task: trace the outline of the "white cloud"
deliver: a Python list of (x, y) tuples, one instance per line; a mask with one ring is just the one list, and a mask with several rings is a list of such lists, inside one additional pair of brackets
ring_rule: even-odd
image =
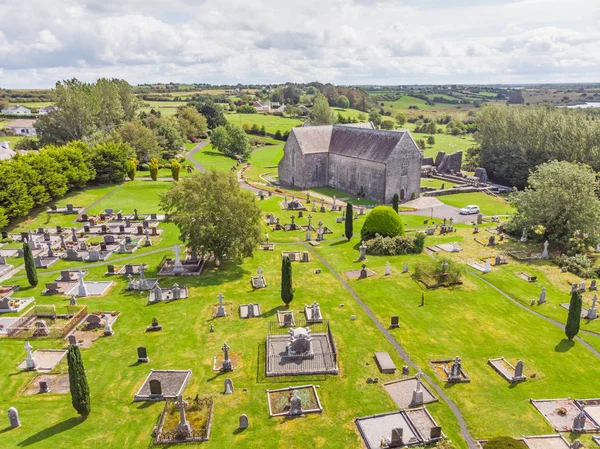
[(327, 81), (349, 84), (370, 83), (403, 84), (419, 83), (500, 82), (598, 81), (600, 77), (600, 34), (597, 30), (600, 3), (590, 0), (570, 0), (568, 7), (557, 7), (557, 0), (463, 0), (459, 1), (375, 0), (287, 0), (260, 0), (253, 2), (238, 0), (118, 0), (63, 0), (56, 2), (41, 0), (3, 0), (0, 4), (0, 17), (4, 17), (0, 39), (0, 84), (4, 87), (49, 87), (59, 79), (77, 77), (89, 82), (101, 76), (125, 78), (133, 83), (161, 81), (226, 83), (237, 82)]

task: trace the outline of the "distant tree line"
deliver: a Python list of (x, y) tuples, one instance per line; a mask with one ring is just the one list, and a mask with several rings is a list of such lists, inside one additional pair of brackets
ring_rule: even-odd
[(511, 107), (496, 105), (485, 105), (478, 114), (476, 120), (478, 131), (475, 135), (477, 146), (468, 153), (473, 165), (485, 167), (491, 179), (501, 184), (522, 188), (526, 186), (529, 173), (541, 164), (553, 160), (585, 163), (596, 171), (600, 170), (600, 123), (585, 111), (562, 109), (551, 107)]

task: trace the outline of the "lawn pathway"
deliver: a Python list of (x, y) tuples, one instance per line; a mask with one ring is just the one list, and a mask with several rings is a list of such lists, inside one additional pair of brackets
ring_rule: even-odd
[(78, 217), (82, 215), (99, 203), (108, 197), (112, 195), (120, 188), (125, 184), (123, 183), (118, 185), (105, 195), (101, 197), (92, 203), (88, 206), (82, 209), (82, 210), (72, 222), (76, 222)]
[[(398, 354), (405, 362), (415, 370), (419, 369), (417, 365), (411, 361), (410, 357), (397, 341), (379, 321), (375, 315), (367, 305), (362, 301), (358, 295), (337, 271), (319, 254), (304, 241), (303, 246), (319, 259), (340, 282), (375, 324), (380, 331), (392, 345)], [(462, 436), (470, 449), (476, 449), (479, 447), (468, 429), (462, 414), (456, 405), (444, 392), (441, 387), (434, 383), (430, 376), (422, 372), (422, 376), (435, 390), (439, 396), (443, 399), (453, 412), (457, 420), (460, 427)]]
[[(559, 328), (564, 330), (564, 324), (527, 307), (484, 278), (475, 272), (468, 270), (467, 273), (474, 276), (497, 291), (506, 298), (522, 309), (539, 317)], [(579, 337), (575, 337), (575, 339), (588, 349), (592, 354), (598, 358), (600, 358), (600, 353), (588, 343)], [(580, 333), (589, 335), (598, 338), (597, 334), (582, 329)]]
[(206, 171), (205, 167), (197, 161), (193, 157), (198, 151), (202, 150), (205, 146), (209, 144), (210, 143), (207, 139), (207, 141), (203, 141), (199, 143), (186, 154), (186, 158), (190, 161), (197, 171), (198, 170), (204, 172)]

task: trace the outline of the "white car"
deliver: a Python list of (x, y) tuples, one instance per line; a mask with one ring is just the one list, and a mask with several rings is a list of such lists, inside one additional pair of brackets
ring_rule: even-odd
[(469, 205), (465, 207), (461, 209), (460, 209), (459, 213), (463, 215), (478, 214), (480, 213), (480, 208), (476, 205)]

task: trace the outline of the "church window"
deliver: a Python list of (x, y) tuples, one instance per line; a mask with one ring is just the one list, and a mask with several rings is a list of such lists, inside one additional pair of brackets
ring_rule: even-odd
[(401, 176), (405, 176), (408, 175), (408, 168), (409, 164), (408, 159), (403, 159), (402, 163), (401, 164)]

